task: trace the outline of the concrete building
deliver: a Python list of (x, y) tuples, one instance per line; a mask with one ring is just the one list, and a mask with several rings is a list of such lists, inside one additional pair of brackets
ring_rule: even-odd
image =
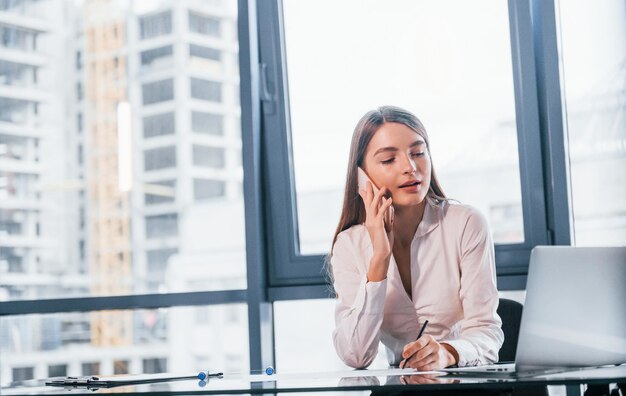
[(129, 96), (133, 113), (133, 165), (132, 216), (135, 276), (147, 276), (146, 282), (136, 282), (135, 293), (156, 292), (163, 286), (165, 270), (169, 257), (180, 252), (186, 213), (197, 204), (242, 198), (241, 139), (239, 97), (239, 82), (235, 3), (224, 1), (179, 1), (163, 5), (139, 14), (129, 33), (129, 67), (128, 74), (132, 83)]
[[(124, 2), (108, 1), (62, 2), (24, 0), (7, 3), (0, 15), (3, 42), (0, 48), (0, 183), (1, 299), (6, 300), (164, 292), (178, 283), (165, 281), (169, 258), (178, 254), (219, 261), (226, 253), (236, 262), (229, 281), (214, 275), (211, 281), (223, 287), (245, 287), (245, 272), (236, 2), (218, 0), (163, 2)], [(207, 315), (192, 309), (179, 309), (26, 316), (3, 319), (0, 340), (3, 352), (1, 382), (37, 377), (164, 371), (180, 349), (173, 344), (181, 332), (168, 330), (181, 316), (204, 322)], [(222, 207), (221, 215), (238, 216), (240, 228), (234, 252), (198, 250), (207, 233), (185, 231), (198, 228), (196, 208)], [(122, 143), (118, 103), (128, 103), (131, 139)], [(239, 332), (247, 330), (244, 307), (235, 308), (236, 314), (227, 307), (222, 312)], [(229, 355), (228, 361), (247, 361), (247, 343)], [(181, 291), (204, 287), (193, 277), (177, 287)], [(86, 357), (80, 365), (67, 365), (67, 355)], [(125, 149), (132, 151), (132, 163), (124, 162), (121, 153)]]

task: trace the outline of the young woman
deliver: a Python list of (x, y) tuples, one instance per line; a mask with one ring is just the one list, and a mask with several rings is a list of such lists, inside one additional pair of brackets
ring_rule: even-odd
[[(437, 180), (432, 164), (427, 133), (420, 121), (408, 111), (393, 106), (383, 106), (364, 115), (357, 125), (352, 139), (342, 214), (334, 237), (330, 265), (335, 290), (337, 294), (336, 327), (333, 336), (336, 350), (341, 359), (351, 367), (362, 368), (369, 366), (377, 354), (379, 341), (387, 347), (389, 364), (426, 371), (455, 365), (464, 366), (495, 363), (503, 340), (501, 321), (496, 312), (498, 303), (493, 244), (486, 220), (478, 211), (469, 206), (451, 203), (446, 198)], [(359, 166), (370, 178), (363, 190), (357, 184), (357, 171)], [(427, 319), (428, 323), (422, 336), (415, 340)]]

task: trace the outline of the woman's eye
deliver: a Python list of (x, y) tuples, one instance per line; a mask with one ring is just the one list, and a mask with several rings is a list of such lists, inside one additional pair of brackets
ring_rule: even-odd
[(420, 157), (426, 154), (424, 153), (426, 152), (416, 152), (412, 153), (412, 156), (416, 157)]
[(394, 160), (396, 158), (389, 158), (391, 159), (382, 160), (381, 163), (386, 164), (391, 164)]

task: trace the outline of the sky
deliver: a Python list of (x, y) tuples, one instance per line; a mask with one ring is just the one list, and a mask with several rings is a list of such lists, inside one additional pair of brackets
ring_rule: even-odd
[(422, 120), (430, 134), (434, 158), (439, 167), (453, 161), (459, 151), (466, 150), (496, 123), (514, 118), (513, 86), (506, 2), (490, 0), (481, 2), (447, 1), (431, 2), (400, 0), (382, 2), (353, 0), (304, 2), (296, 0), (284, 1), (285, 30), (296, 178), (298, 191), (341, 186), (344, 178), (350, 137), (359, 118), (367, 111), (384, 104), (398, 105), (411, 111)]
[[(483, 149), (485, 141), (499, 125), (515, 120), (513, 83), (507, 2), (502, 0), (465, 1), (461, 0), (427, 1), (403, 0), (380, 1), (372, 0), (284, 0), (284, 18), (296, 181), (298, 192), (341, 188), (344, 181), (350, 137), (358, 120), (365, 112), (382, 104), (394, 104), (407, 108), (420, 118), (429, 132), (435, 165), (442, 170), (463, 167), (455, 159), (470, 151), (488, 155)], [(582, 0), (568, 0), (560, 6), (561, 60), (565, 61), (563, 69), (567, 100), (572, 106), (595, 91), (623, 86), (626, 43), (625, 4), (617, 0), (603, 0), (593, 3), (593, 13), (588, 9), (590, 4)], [(515, 156), (508, 161), (518, 161)]]

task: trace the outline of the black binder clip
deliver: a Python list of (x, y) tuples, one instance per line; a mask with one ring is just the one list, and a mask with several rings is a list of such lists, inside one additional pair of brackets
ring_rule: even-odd
[(80, 388), (85, 388), (94, 391), (104, 387), (108, 387), (106, 381), (101, 381), (99, 377), (93, 376), (88, 376), (84, 377), (67, 377), (61, 380), (53, 380), (45, 383), (46, 385), (53, 386), (62, 387), (69, 390)]

